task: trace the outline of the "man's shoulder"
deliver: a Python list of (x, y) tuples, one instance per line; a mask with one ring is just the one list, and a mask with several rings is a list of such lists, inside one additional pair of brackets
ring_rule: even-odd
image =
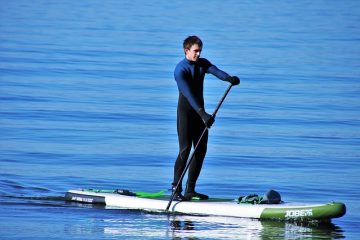
[(183, 59), (176, 65), (175, 70), (176, 71), (178, 71), (183, 70), (189, 67), (189, 65), (188, 61), (185, 60), (187, 59)]
[(188, 65), (188, 60), (187, 62), (186, 58), (183, 58), (182, 60), (178, 62), (177, 66), (181, 66)]
[(205, 58), (199, 58), (199, 60), (198, 60), (201, 65), (211, 65), (211, 62)]

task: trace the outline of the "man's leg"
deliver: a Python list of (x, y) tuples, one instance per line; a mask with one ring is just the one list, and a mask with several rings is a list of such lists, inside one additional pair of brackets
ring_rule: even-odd
[[(197, 197), (201, 199), (206, 199), (209, 197), (208, 196), (201, 194), (196, 193), (195, 188), (197, 180), (200, 174), (205, 156), (207, 151), (208, 135), (208, 131), (206, 131), (201, 139), (201, 140), (195, 152), (193, 161), (191, 163), (189, 169), (187, 185), (186, 190), (185, 197), (190, 199), (193, 197)], [(194, 139), (194, 145), (196, 145), (200, 138), (204, 130), (204, 125), (202, 121), (202, 120), (197, 122)]]
[[(183, 172), (186, 166), (187, 162), (191, 149), (192, 140), (191, 121), (188, 116), (188, 111), (187, 113), (186, 109), (178, 108), (177, 124), (177, 128), (179, 145), (179, 153), (174, 166), (174, 177), (172, 185), (174, 189), (175, 188), (180, 179)], [(182, 182), (180, 182), (179, 185), (177, 192), (180, 193), (182, 192)]]

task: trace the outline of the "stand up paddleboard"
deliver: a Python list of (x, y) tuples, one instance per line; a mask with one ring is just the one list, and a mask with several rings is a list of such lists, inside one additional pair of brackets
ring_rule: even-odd
[[(333, 218), (338, 218), (343, 216), (346, 212), (345, 204), (336, 202), (321, 204), (291, 203), (286, 203), (282, 202), (278, 204), (249, 204), (239, 203), (238, 200), (226, 199), (211, 199), (206, 200), (178, 201), (173, 201), (168, 212), (195, 215), (207, 215), (248, 218), (299, 221), (329, 221)], [(165, 190), (157, 193), (151, 193), (139, 192), (135, 193), (127, 190), (104, 190), (85, 189), (81, 190), (70, 190), (66, 193), (65, 197), (67, 201), (72, 201), (93, 204), (102, 204), (107, 206), (125, 209), (135, 209), (156, 212), (165, 212), (170, 196), (164, 194)]]

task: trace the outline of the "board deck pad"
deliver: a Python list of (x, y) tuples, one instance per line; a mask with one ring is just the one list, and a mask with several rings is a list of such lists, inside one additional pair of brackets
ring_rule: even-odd
[[(158, 192), (132, 192), (128, 190), (120, 189), (112, 190), (92, 189), (83, 189), (81, 190), (85, 192), (104, 193), (111, 193), (123, 195), (128, 196), (135, 196), (141, 198), (148, 198), (152, 199), (165, 200), (169, 201), (171, 197), (171, 195), (164, 193), (168, 191), (166, 190), (162, 190)], [(199, 201), (216, 202), (226, 202), (226, 201), (230, 202), (235, 201), (235, 199), (223, 198), (214, 198), (210, 197), (209, 199), (203, 200), (195, 198), (194, 198), (189, 201), (195, 202)]]
[[(210, 198), (207, 200), (178, 201), (173, 201), (169, 210), (170, 213), (176, 213), (196, 215), (208, 215), (234, 217), (261, 219), (268, 219), (292, 221), (329, 221), (334, 218), (342, 217), (346, 212), (345, 204), (338, 202), (324, 203), (320, 204), (302, 203), (288, 203), (284, 202), (277, 204), (239, 204), (237, 199)], [(65, 195), (65, 199), (69, 201), (92, 204), (102, 204), (108, 206), (124, 209), (134, 209), (155, 212), (166, 212), (165, 210), (170, 198), (170, 195), (165, 194), (165, 190), (153, 193), (141, 192), (133, 192), (126, 190), (118, 190), (80, 189), (82, 190), (69, 190)]]

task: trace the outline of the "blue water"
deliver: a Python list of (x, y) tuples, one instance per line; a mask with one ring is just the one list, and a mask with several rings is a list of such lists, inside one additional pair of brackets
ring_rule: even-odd
[[(360, 161), (360, 24), (360, 1), (205, 1), (62, 1), (1, 1), (0, 16), (0, 239), (320, 239), (354, 239), (359, 236), (360, 212)], [(176, 114), (177, 88), (173, 76), (174, 66), (183, 58), (182, 39), (191, 34), (199, 35), (205, 41), (202, 55), (227, 72), (241, 77), (241, 85), (232, 89), (218, 113), (215, 124), (211, 129), (207, 156), (198, 184), (198, 190), (212, 196), (231, 197), (254, 193), (261, 194), (270, 188), (278, 190), (285, 201), (319, 202), (340, 201), (347, 205), (347, 214), (327, 225), (312, 225), (258, 221), (254, 220), (192, 216), (171, 216), (66, 203), (63, 197), (68, 188), (123, 188), (152, 191), (168, 188), (171, 181), (173, 164), (177, 154)], [(208, 75), (205, 86), (206, 109), (212, 112), (228, 85)]]

